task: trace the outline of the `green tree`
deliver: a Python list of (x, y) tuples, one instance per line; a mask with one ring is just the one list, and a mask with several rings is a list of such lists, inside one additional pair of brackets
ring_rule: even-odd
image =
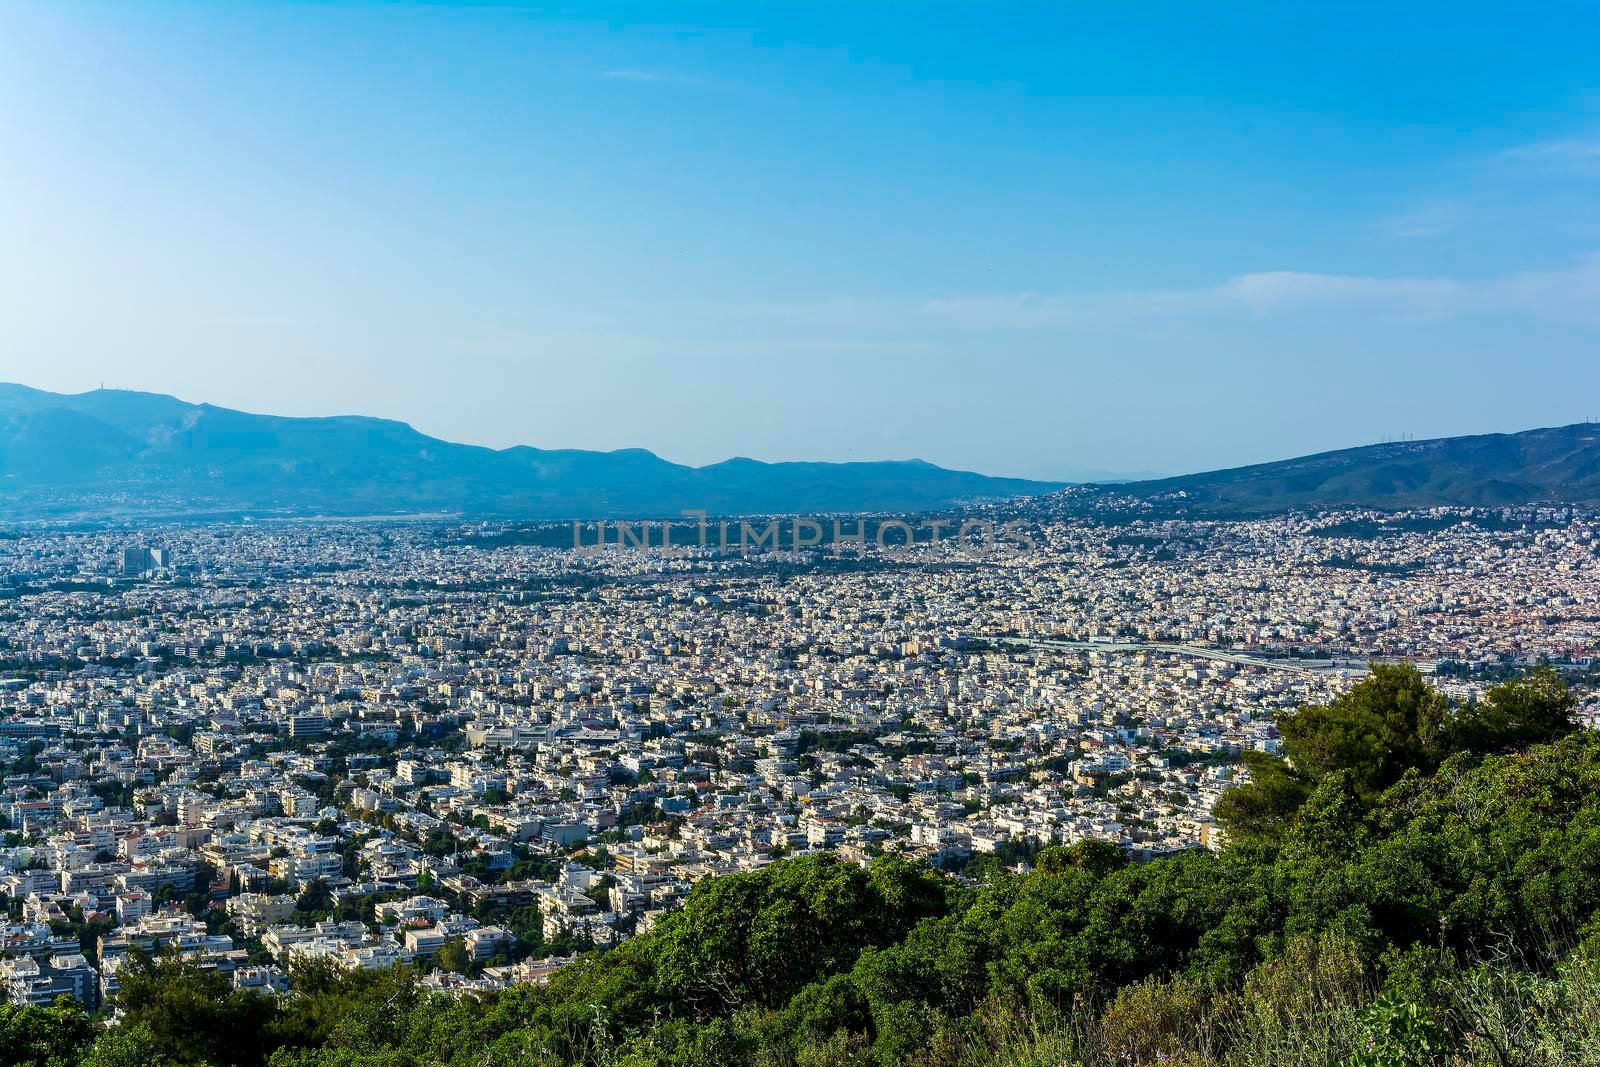
[(0, 1062), (9, 1067), (73, 1067), (89, 1045), (92, 1031), (87, 1017), (79, 1005), (69, 998), (61, 997), (50, 1007), (26, 1006), (0, 1002)]
[(298, 896), (295, 903), (295, 910), (302, 913), (317, 914), (334, 911), (335, 902), (332, 892), (325, 880), (318, 878), (307, 885)]
[(237, 1064), (243, 1067), (264, 1063), (271, 1049), (265, 1035), (276, 1011), (273, 1002), (257, 993), (233, 989), (227, 979), (191, 960), (167, 955), (155, 959), (131, 951), (118, 974), (119, 988), (114, 1004), (122, 1012), (122, 1025), (145, 1031), (161, 1056), (182, 1065)]
[(1576, 728), (1569, 717), (1576, 701), (1558, 675), (1547, 668), (1492, 688), (1482, 701), (1454, 707), (1410, 664), (1373, 664), (1368, 676), (1327, 705), (1308, 705), (1278, 719), (1284, 758), (1251, 753), (1244, 758), (1251, 780), (1224, 793), (1213, 813), (1230, 835), (1238, 839), (1276, 838), (1292, 825), (1300, 808), (1317, 784), (1336, 772), (1345, 775), (1343, 787), (1365, 806), (1412, 771), (1430, 775), (1450, 757), (1463, 753), (1481, 755), (1558, 738)]
[(463, 940), (459, 937), (450, 939), (436, 951), (435, 964), (442, 970), (458, 974), (469, 974), (473, 969), (473, 962)]
[(1482, 702), (1467, 705), (1450, 730), (1450, 748), (1454, 751), (1491, 752), (1552, 741), (1577, 729), (1570, 716), (1578, 702), (1557, 673), (1548, 667), (1541, 667), (1523, 678), (1505, 682), (1490, 689)]
[(1337, 770), (1349, 771), (1357, 793), (1370, 797), (1397, 781), (1406, 770), (1415, 767), (1431, 770), (1445, 753), (1445, 729), (1452, 717), (1447, 700), (1429, 685), (1414, 665), (1405, 663), (1392, 665), (1374, 664), (1368, 676), (1329, 704), (1305, 706), (1278, 720), (1285, 753), (1294, 770), (1314, 782)]
[(147, 1027), (123, 1024), (111, 1027), (101, 1032), (95, 1041), (92, 1051), (82, 1062), (82, 1067), (170, 1067), (175, 1062), (167, 1057), (161, 1044)]
[(1058, 874), (1071, 870), (1087, 871), (1097, 877), (1101, 877), (1127, 866), (1128, 858), (1121, 848), (1111, 842), (1094, 840), (1079, 841), (1067, 847), (1045, 849), (1037, 855), (1036, 863), (1037, 869), (1048, 874)]
[(1284, 759), (1252, 750), (1244, 755), (1244, 764), (1250, 775), (1250, 781), (1226, 790), (1213, 807), (1213, 816), (1233, 840), (1277, 837), (1290, 825), (1312, 789), (1305, 776), (1297, 772)]

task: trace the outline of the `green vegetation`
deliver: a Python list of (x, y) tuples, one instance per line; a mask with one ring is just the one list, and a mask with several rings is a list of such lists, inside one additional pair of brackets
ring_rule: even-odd
[(1273, 837), (1291, 823), (1316, 786), (1336, 775), (1366, 804), (1410, 773), (1432, 774), (1444, 761), (1458, 754), (1485, 754), (1550, 741), (1574, 730), (1569, 717), (1575, 701), (1558, 676), (1547, 668), (1492, 688), (1483, 701), (1452, 707), (1411, 664), (1374, 665), (1369, 676), (1327, 706), (1307, 706), (1279, 719), (1284, 758), (1251, 753), (1245, 758), (1252, 782), (1227, 793), (1215, 810), (1216, 817), (1234, 838)]
[(91, 1034), (89, 1023), (81, 1011), (68, 1001), (49, 1008), (23, 1007), (7, 1003), (0, 1005), (0, 1056), (8, 1067), (67, 1067), (78, 1062), (80, 1052), (88, 1044)]
[(324, 967), (299, 969), (295, 995), (275, 1001), (229, 990), (225, 981), (177, 960), (135, 961), (124, 971), (120, 1026), (94, 1041), (72, 1009), (9, 1009), (0, 1026), (0, 1063), (239, 1065), (275, 1067), (440, 1067), (576, 1063), (638, 1067), (716, 1063), (765, 1067), (1188, 1064), (1360, 1066), (1600, 1064), (1600, 735), (1571, 732), (1568, 693), (1544, 671), (1496, 689), (1481, 703), (1453, 708), (1408, 667), (1382, 668), (1330, 706), (1303, 709), (1282, 722), (1287, 760), (1256, 760), (1256, 777), (1225, 798), (1236, 839), (1222, 854), (1197, 852), (1136, 866), (1104, 842), (1043, 850), (1025, 876), (989, 863), (975, 886), (890, 857), (866, 869), (825, 854), (802, 857), (698, 885), (683, 910), (613, 951), (586, 955), (541, 986), (463, 1000), (426, 995), (411, 969), (345, 975)]

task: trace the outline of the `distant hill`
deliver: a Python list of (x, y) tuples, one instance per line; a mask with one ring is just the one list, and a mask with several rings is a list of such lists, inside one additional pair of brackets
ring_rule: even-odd
[(1600, 425), (1577, 424), (1510, 434), (1495, 434), (1378, 444), (1219, 471), (1069, 491), (1060, 499), (1089, 504), (1116, 496), (1133, 497), (1195, 514), (1252, 515), (1286, 510), (1350, 506), (1390, 509), (1447, 505), (1493, 507), (1539, 502), (1600, 505)]
[(600, 517), (669, 518), (686, 508), (703, 508), (711, 514), (930, 510), (1051, 492), (1063, 484), (1002, 478), (940, 468), (920, 460), (849, 463), (766, 463), (740, 458), (699, 468), (675, 464), (641, 449), (600, 452), (515, 447), (501, 450), (451, 443), (423, 435), (404, 423), (367, 417), (292, 418), (253, 414), (146, 393), (104, 389), (68, 396), (0, 382), (0, 513), (19, 517), (96, 517), (228, 514), (351, 515), (444, 512), (464, 515), (562, 519)]

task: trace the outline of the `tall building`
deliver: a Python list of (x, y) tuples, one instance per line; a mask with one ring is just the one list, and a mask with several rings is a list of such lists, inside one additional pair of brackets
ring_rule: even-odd
[(40, 960), (28, 956), (0, 961), (0, 989), (6, 1000), (18, 1005), (48, 1006), (59, 996), (71, 996), (91, 1011), (97, 1005), (98, 973), (81, 954), (58, 954)]
[(164, 569), (170, 566), (170, 553), (167, 548), (140, 546), (124, 548), (121, 569), (124, 575), (138, 575)]
[(326, 715), (316, 714), (293, 715), (289, 723), (289, 736), (294, 739), (313, 738), (324, 736), (329, 727), (329, 720)]

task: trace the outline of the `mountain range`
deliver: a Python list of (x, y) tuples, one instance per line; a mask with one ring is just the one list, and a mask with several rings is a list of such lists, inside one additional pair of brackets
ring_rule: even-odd
[(1439, 506), (1500, 507), (1531, 503), (1600, 505), (1600, 424), (1583, 423), (1521, 432), (1382, 443), (1230, 469), (1154, 480), (1070, 490), (1062, 497), (1081, 510), (1112, 500), (1131, 498), (1187, 514), (1235, 517), (1287, 511), (1355, 507), (1385, 510)]
[(1600, 505), (1600, 426), (1587, 423), (1521, 432), (1387, 443), (1180, 477), (1076, 487), (944, 469), (920, 460), (840, 463), (766, 463), (740, 457), (699, 468), (673, 463), (640, 448), (605, 452), (514, 447), (499, 450), (438, 440), (400, 422), (366, 417), (292, 418), (248, 413), (149, 393), (104, 389), (68, 396), (0, 382), (0, 517), (90, 519), (258, 515), (330, 516), (428, 514), (541, 519), (592, 518), (671, 518), (692, 507), (712, 515), (924, 511), (1031, 497), (1047, 510), (1093, 510), (1128, 499), (1175, 512), (1225, 517), (1314, 508), (1363, 507), (1386, 509), (1443, 505), (1494, 507), (1536, 502)]
[(682, 509), (701, 508), (713, 515), (933, 510), (1048, 493), (1064, 484), (995, 477), (945, 469), (920, 460), (838, 463), (766, 463), (740, 457), (699, 468), (672, 463), (640, 448), (606, 452), (515, 447), (499, 450), (432, 439), (401, 422), (364, 417), (291, 418), (247, 413), (148, 393), (106, 389), (67, 395), (0, 383), (0, 512), (22, 517), (95, 518), (253, 514), (344, 515), (440, 513), (531, 518), (676, 518)]

